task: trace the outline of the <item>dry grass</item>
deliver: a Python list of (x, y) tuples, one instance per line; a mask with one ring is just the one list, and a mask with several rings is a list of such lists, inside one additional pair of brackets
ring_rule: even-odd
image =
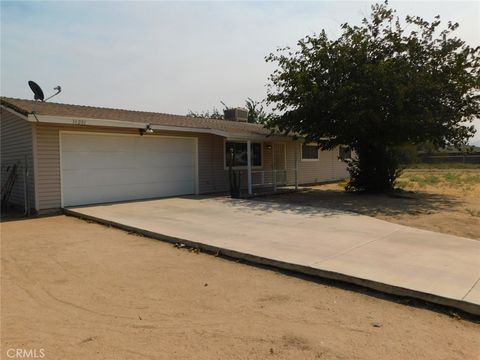
[(450, 169), (446, 170), (436, 169), (406, 169), (396, 183), (398, 187), (405, 190), (419, 192), (417, 191), (446, 195), (451, 195), (461, 197), (473, 197), (480, 198), (480, 169)]
[(381, 194), (353, 194), (344, 192), (345, 182), (314, 186), (303, 192), (274, 196), (260, 199), (276, 202), (281, 202), (357, 212), (366, 215), (409, 226), (480, 240), (480, 168), (464, 169), (440, 168), (442, 169), (406, 169), (397, 182), (397, 186), (406, 192), (391, 195)]

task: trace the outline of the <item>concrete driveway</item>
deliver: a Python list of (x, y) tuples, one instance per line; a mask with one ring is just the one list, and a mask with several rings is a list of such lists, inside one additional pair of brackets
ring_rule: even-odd
[(139, 232), (151, 237), (174, 242), (178, 242), (254, 262), (361, 285), (389, 293), (414, 297), (436, 303), (455, 307), (471, 313), (480, 314), (480, 241), (412, 228), (356, 214), (304, 206), (297, 206), (250, 200), (234, 200), (223, 197), (203, 197), (197, 196), (100, 205), (66, 209), (67, 213)]

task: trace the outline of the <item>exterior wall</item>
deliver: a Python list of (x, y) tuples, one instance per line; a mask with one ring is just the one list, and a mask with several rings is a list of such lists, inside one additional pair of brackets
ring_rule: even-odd
[[(88, 127), (65, 125), (37, 124), (36, 129), (36, 145), (38, 172), (37, 190), (38, 204), (37, 208), (40, 210), (55, 209), (61, 207), (60, 152), (60, 131), (102, 132), (109, 133), (138, 134), (138, 130), (134, 129), (124, 129), (120, 128), (114, 129), (106, 127)], [(224, 169), (223, 146), (224, 142), (222, 137), (210, 134), (177, 132), (157, 132), (153, 135), (144, 135), (147, 136), (167, 136), (198, 137), (198, 159), (199, 193), (205, 193), (228, 191), (228, 173)]]
[[(37, 210), (57, 209), (61, 207), (60, 152), (60, 131), (100, 132), (109, 133), (138, 134), (138, 130), (134, 129), (101, 127), (88, 127), (82, 126), (46, 124), (39, 123), (34, 126), (36, 135), (34, 144), (37, 160)], [(224, 160), (224, 138), (210, 134), (161, 131), (149, 136), (167, 136), (198, 137), (198, 159), (199, 193), (211, 193), (228, 191), (228, 171), (225, 167)], [(298, 163), (298, 184), (314, 183), (341, 179), (348, 176), (345, 164), (338, 159), (338, 148), (331, 151), (321, 152), (319, 161), (301, 161), (301, 142), (295, 143), (291, 140), (286, 140), (286, 156), (287, 178), (288, 184), (295, 184), (295, 148), (297, 152), (296, 156)], [(274, 144), (270, 141), (263, 141), (262, 146), (263, 156), (262, 167), (253, 169), (253, 182), (258, 183), (262, 174), (256, 172), (264, 171), (265, 182), (271, 182), (273, 164), (272, 157), (273, 151), (266, 146)], [(247, 182), (247, 172), (245, 168), (242, 172), (242, 184), (245, 189)]]
[[(0, 107), (1, 156), (1, 184), (3, 185), (7, 178), (8, 174), (7, 167), (17, 163), (17, 177), (12, 190), (10, 198), (10, 202), (21, 207), (25, 207), (25, 179), (27, 186), (27, 196), (29, 208), (35, 208), (35, 198), (33, 160), (33, 127), (29, 122), (9, 111)], [(27, 169), (27, 174), (24, 173)]]
[[(319, 160), (315, 161), (306, 161), (301, 159), (302, 149), (301, 150), (302, 145), (300, 142), (294, 143), (293, 141), (288, 143), (287, 150), (287, 169), (295, 169), (295, 149), (298, 163), (298, 184), (307, 184), (318, 183), (343, 179), (349, 176), (345, 163), (338, 159), (339, 153), (339, 148), (337, 147), (330, 151), (320, 151)], [(294, 182), (294, 171), (288, 171), (288, 182), (292, 185)]]

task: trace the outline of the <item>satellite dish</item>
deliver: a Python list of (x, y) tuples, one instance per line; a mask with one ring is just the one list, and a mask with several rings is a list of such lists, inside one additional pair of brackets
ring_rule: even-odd
[(28, 81), (29, 87), (30, 87), (34, 94), (34, 98), (35, 100), (46, 101), (59, 94), (62, 90), (60, 86), (57, 86), (53, 89), (57, 92), (56, 93), (46, 99), (44, 98), (44, 94), (41, 88), (38, 84), (33, 81)]
[(33, 81), (28, 81), (29, 86), (33, 92), (34, 94), (34, 99), (37, 100), (44, 101), (44, 94), (41, 88), (38, 84)]

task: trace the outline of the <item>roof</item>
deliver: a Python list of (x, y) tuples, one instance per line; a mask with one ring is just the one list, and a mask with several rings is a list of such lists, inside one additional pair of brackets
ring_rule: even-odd
[(259, 124), (246, 123), (233, 121), (194, 117), (162, 113), (138, 111), (79, 105), (56, 103), (4, 97), (0, 97), (0, 104), (9, 108), (23, 115), (27, 116), (35, 111), (35, 115), (44, 116), (50, 116), (71, 118), (96, 119), (135, 122), (133, 123), (169, 126), (215, 130), (233, 134), (252, 135), (267, 135), (271, 133), (270, 130)]

